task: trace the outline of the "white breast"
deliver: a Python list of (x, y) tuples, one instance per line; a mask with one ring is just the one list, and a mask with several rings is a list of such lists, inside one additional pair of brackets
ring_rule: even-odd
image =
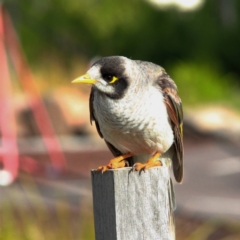
[(123, 153), (130, 152), (135, 155), (146, 154), (152, 154), (158, 151), (162, 153), (166, 152), (173, 143), (173, 132), (168, 117), (165, 104), (163, 101), (163, 97), (159, 90), (153, 87), (150, 87), (147, 92), (145, 89), (143, 93), (135, 92), (135, 96), (129, 95), (124, 96), (122, 99), (114, 100), (95, 92), (94, 101), (94, 114), (99, 124), (100, 128), (105, 140), (109, 142)]

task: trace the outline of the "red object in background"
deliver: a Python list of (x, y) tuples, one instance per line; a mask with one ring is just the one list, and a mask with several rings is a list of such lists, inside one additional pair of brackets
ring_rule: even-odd
[[(39, 92), (34, 81), (29, 67), (23, 53), (9, 16), (4, 10), (2, 5), (0, 5), (0, 77), (1, 75), (0, 84), (0, 128), (2, 136), (2, 145), (0, 149), (0, 160), (2, 166), (0, 170), (0, 185), (6, 185), (12, 182), (16, 178), (18, 171), (18, 167), (28, 171), (30, 173), (38, 172), (38, 163), (40, 172), (42, 172), (42, 167), (40, 164), (29, 158), (22, 158), (19, 166), (19, 157), (17, 145), (15, 120), (12, 102), (12, 92), (6, 50), (7, 50), (15, 68), (17, 75), (25, 93), (29, 98), (29, 104), (32, 110), (36, 122), (41, 134), (51, 161), (52, 163), (52, 169), (58, 172), (62, 170), (66, 167), (66, 161), (57, 137)], [(31, 160), (35, 163), (30, 164)]]
[(18, 156), (19, 158), (16, 139), (16, 127), (14, 118), (14, 114), (11, 99), (12, 101), (10, 77), (8, 69), (7, 58), (5, 49), (4, 38), (4, 26), (3, 11), (1, 6), (0, 13), (0, 77), (1, 75), (0, 84), (0, 128), (2, 136), (1, 146), (0, 151), (0, 159), (2, 162), (3, 169), (1, 169), (0, 176), (0, 185), (6, 185), (12, 182), (17, 175), (18, 169)]

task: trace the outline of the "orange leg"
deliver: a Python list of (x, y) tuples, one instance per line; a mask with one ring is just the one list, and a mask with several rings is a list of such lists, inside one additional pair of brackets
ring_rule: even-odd
[(162, 164), (160, 160), (158, 159), (161, 154), (158, 152), (156, 152), (145, 164), (139, 163), (135, 163), (133, 167), (134, 170), (137, 171), (144, 170), (144, 171), (152, 167), (159, 166), (163, 165)]
[(97, 171), (101, 171), (104, 172), (110, 169), (122, 168), (126, 166), (127, 162), (125, 159), (134, 155), (130, 153), (126, 153), (126, 154), (121, 155), (110, 160), (110, 162), (105, 166), (101, 166), (97, 168)]

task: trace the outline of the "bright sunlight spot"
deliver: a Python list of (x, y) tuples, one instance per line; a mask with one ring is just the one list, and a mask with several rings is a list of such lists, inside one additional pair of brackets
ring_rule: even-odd
[(162, 8), (172, 6), (177, 6), (179, 9), (184, 10), (195, 10), (202, 6), (204, 0), (147, 0), (151, 3), (160, 8)]
[(0, 170), (0, 186), (6, 186), (10, 184), (14, 180), (11, 173), (5, 170)]

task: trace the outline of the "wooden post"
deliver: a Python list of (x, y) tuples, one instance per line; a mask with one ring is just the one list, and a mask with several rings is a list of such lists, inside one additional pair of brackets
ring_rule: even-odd
[(142, 172), (131, 171), (131, 168), (126, 168), (107, 171), (103, 173), (92, 170), (92, 182), (93, 198), (94, 216), (96, 240), (175, 240), (175, 233), (173, 213), (174, 197), (168, 166), (154, 167)]

